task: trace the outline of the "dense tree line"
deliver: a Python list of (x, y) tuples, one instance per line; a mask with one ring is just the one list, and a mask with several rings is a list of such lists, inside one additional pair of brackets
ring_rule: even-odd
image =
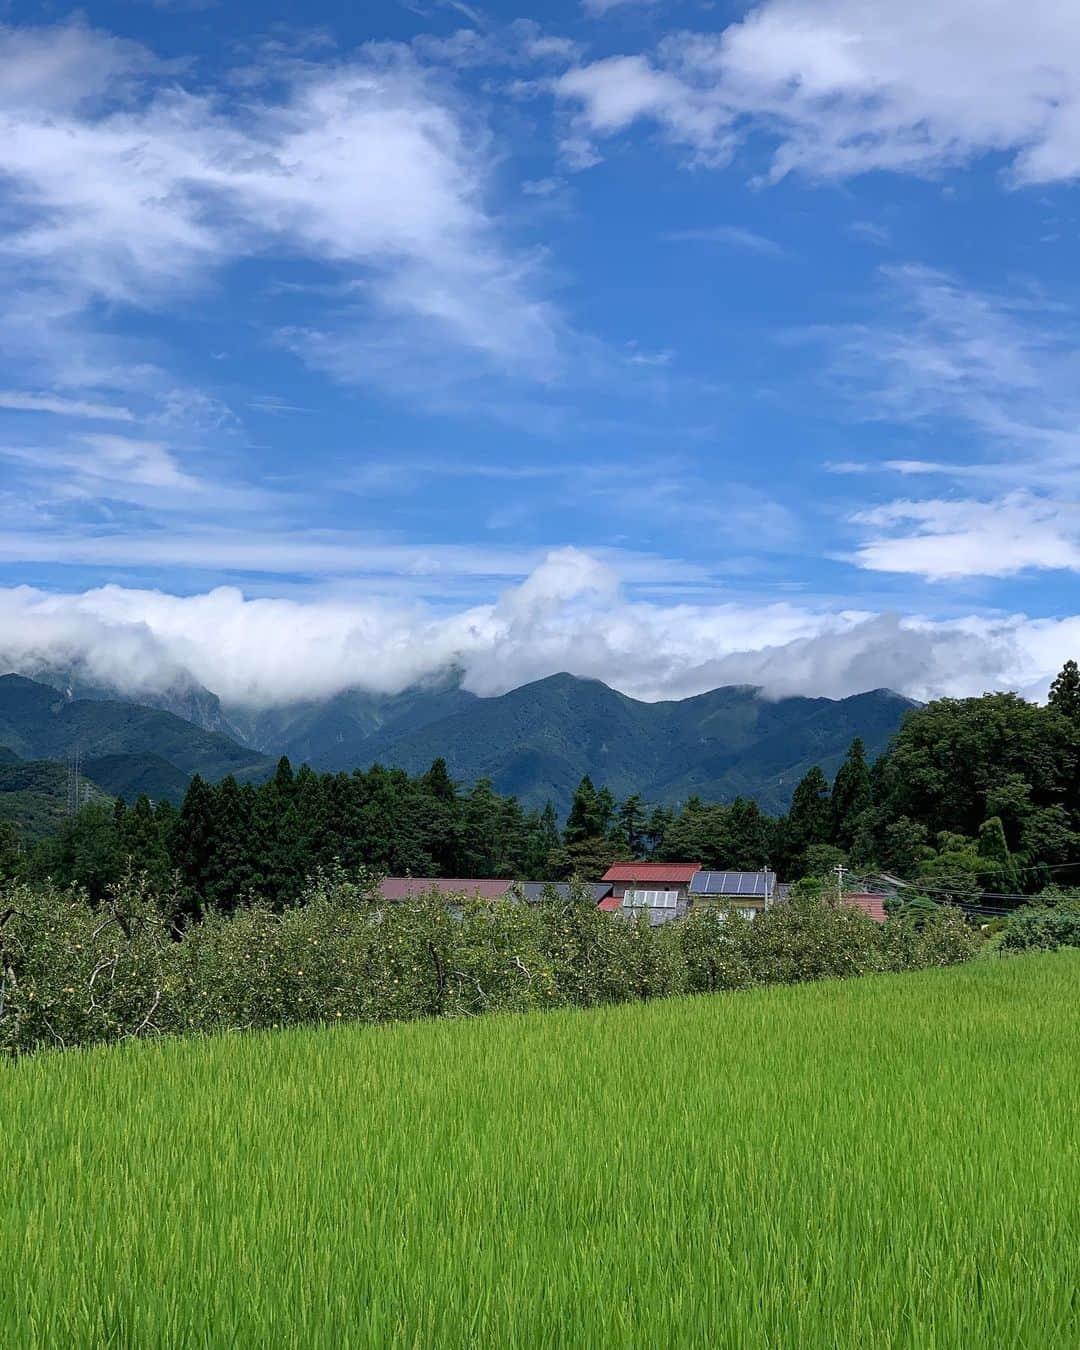
[(814, 766), (794, 788), (789, 813), (777, 819), (764, 815), (754, 802), (741, 799), (722, 804), (691, 798), (677, 809), (647, 809), (637, 796), (620, 803), (586, 779), (578, 790), (566, 827), (560, 861), (564, 868), (595, 876), (615, 857), (653, 857), (739, 870), (772, 867), (787, 879), (830, 875), (839, 863), (864, 872), (889, 871), (931, 893), (959, 899), (979, 891), (1013, 894), (1038, 892), (1052, 882), (1080, 879), (1080, 668), (1069, 660), (1053, 684), (1046, 707), (1007, 693), (935, 701), (908, 714), (887, 751), (871, 766), (857, 737), (832, 782)]
[(562, 830), (552, 806), (527, 813), (514, 797), (497, 794), (487, 779), (465, 789), (452, 781), (441, 758), (420, 776), (378, 766), (349, 774), (321, 774), (281, 761), (275, 774), (263, 785), (194, 778), (180, 807), (142, 797), (132, 804), (92, 802), (49, 841), (27, 854), (10, 828), (0, 830), (0, 876), (77, 882), (99, 899), (128, 871), (145, 874), (156, 891), (172, 893), (180, 912), (233, 908), (254, 895), (278, 909), (295, 900), (315, 871), (332, 867), (397, 874), (543, 880), (599, 877), (613, 860), (657, 858), (738, 870), (772, 867), (785, 879), (829, 875), (839, 863), (862, 871), (887, 870), (933, 894), (960, 897), (979, 891), (1027, 894), (1080, 876), (1080, 790), (1080, 669), (1070, 660), (1054, 683), (1046, 707), (1003, 693), (933, 702), (908, 714), (886, 753), (871, 766), (857, 738), (831, 784), (816, 766), (795, 786), (787, 816), (770, 818), (753, 801), (705, 802), (694, 796), (676, 808), (649, 806), (636, 794), (619, 802), (607, 788), (582, 779)]
[(279, 908), (296, 899), (313, 873), (334, 866), (353, 873), (364, 867), (388, 874), (546, 879), (561, 838), (553, 808), (527, 814), (515, 798), (499, 795), (485, 779), (463, 792), (451, 781), (441, 758), (422, 776), (377, 766), (350, 774), (320, 774), (305, 766), (296, 771), (284, 757), (267, 783), (239, 783), (231, 776), (214, 785), (194, 776), (180, 808), (164, 800), (153, 804), (143, 795), (132, 804), (91, 802), (58, 833), (16, 864), (9, 848), (7, 872), (80, 884), (98, 899), (128, 871), (146, 875), (155, 891), (175, 891), (177, 909), (192, 913), (207, 907), (228, 910), (254, 895)]

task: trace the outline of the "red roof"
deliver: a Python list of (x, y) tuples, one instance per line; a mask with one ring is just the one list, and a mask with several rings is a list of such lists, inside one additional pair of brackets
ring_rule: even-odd
[(444, 894), (459, 893), (489, 899), (502, 897), (514, 883), (510, 880), (450, 878), (392, 877), (383, 879), (380, 889), (381, 897), (388, 901), (400, 901), (425, 894), (435, 889)]
[(844, 901), (859, 909), (870, 917), (880, 922), (885, 922), (886, 918), (884, 907), (884, 895), (877, 893), (850, 893), (843, 896)]
[(598, 908), (600, 910), (610, 912), (619, 910), (621, 906), (621, 897), (610, 896), (600, 901)]
[(693, 875), (701, 869), (700, 863), (659, 863), (630, 862), (613, 864), (602, 877), (603, 882), (621, 883), (634, 882), (659, 882), (677, 885), (688, 885)]

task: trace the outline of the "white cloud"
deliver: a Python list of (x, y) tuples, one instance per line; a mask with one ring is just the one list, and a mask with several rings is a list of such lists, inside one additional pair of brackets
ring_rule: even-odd
[(60, 416), (99, 420), (134, 421), (134, 414), (125, 407), (73, 399), (51, 395), (8, 390), (0, 390), (0, 409), (19, 411), (38, 412)]
[(597, 17), (602, 17), (617, 8), (644, 7), (659, 3), (659, 0), (582, 0), (583, 7), (588, 14)]
[(566, 37), (545, 33), (539, 24), (529, 19), (518, 19), (506, 24), (489, 24), (479, 16), (467, 15), (476, 26), (458, 30), (444, 39), (424, 33), (412, 41), (412, 50), (425, 59), (459, 68), (482, 67), (522, 67), (548, 63), (564, 64), (579, 59), (582, 53), (581, 45)]
[[(555, 85), (559, 95), (577, 103), (580, 136), (607, 136), (647, 117), (700, 158), (726, 153), (734, 129), (763, 131), (775, 144), (770, 175), (774, 180), (796, 170), (813, 176), (845, 176), (877, 169), (926, 174), (991, 152), (1008, 155), (1015, 180), (1029, 183), (1068, 180), (1080, 174), (1080, 10), (1072, 0), (1034, 0), (1022, 6), (1008, 0), (912, 0), (766, 0), (719, 34), (676, 33), (662, 42), (654, 57), (610, 58), (576, 70)], [(621, 98), (612, 87), (616, 73), (624, 74), (626, 88)]]
[[(20, 466), (24, 481), (38, 502), (128, 502), (170, 514), (195, 510), (200, 514), (232, 513), (269, 505), (273, 495), (260, 489), (232, 484), (219, 473), (202, 475), (185, 467), (180, 455), (165, 442), (116, 434), (86, 433), (69, 439), (34, 445), (0, 445), (0, 459)], [(37, 536), (16, 535), (27, 549), (26, 560), (41, 554), (56, 556), (78, 547), (79, 536), (68, 520), (57, 535), (45, 531)], [(94, 547), (108, 546), (109, 535), (95, 535)], [(125, 551), (122, 536), (112, 535), (119, 555)], [(12, 538), (0, 531), (0, 555)]]
[[(929, 440), (929, 453), (895, 456), (883, 462), (859, 461), (860, 472), (885, 469), (907, 475), (934, 474), (1000, 491), (1005, 487), (1032, 489), (1057, 496), (1073, 494), (1080, 485), (1080, 372), (1075, 319), (1069, 310), (1036, 292), (1018, 287), (1003, 293), (968, 289), (947, 273), (910, 265), (880, 269), (885, 285), (875, 307), (880, 317), (859, 324), (822, 326), (788, 335), (791, 341), (820, 343), (825, 353), (829, 384), (848, 396), (851, 415), (860, 421), (887, 423)], [(851, 471), (850, 463), (831, 464), (833, 471)]]
[(1074, 320), (1069, 312), (1041, 295), (1016, 288), (1005, 294), (967, 289), (950, 276), (921, 266), (882, 268), (887, 285), (879, 319), (852, 327), (819, 329), (816, 335), (828, 348), (832, 378), (849, 394), (856, 417), (904, 426), (927, 443), (929, 453), (831, 466), (834, 471), (886, 472), (908, 479), (953, 480), (957, 496), (908, 497), (854, 514), (864, 536), (849, 559), (867, 570), (919, 576), (935, 582), (971, 577), (1004, 578), (1032, 571), (1080, 571), (1080, 401)]
[(547, 198), (559, 192), (564, 187), (564, 181), (558, 178), (548, 177), (534, 180), (527, 180), (522, 183), (521, 190), (524, 195), (541, 198)]
[(92, 477), (99, 477), (107, 481), (127, 481), (136, 485), (181, 492), (199, 491), (201, 486), (198, 480), (183, 471), (172, 453), (161, 443), (111, 435), (87, 435), (82, 438), (90, 454), (77, 462), (81, 471)]
[(855, 515), (856, 522), (884, 531), (858, 547), (853, 559), (869, 570), (915, 574), (937, 581), (973, 576), (1006, 577), (1032, 569), (1080, 571), (1080, 503), (1061, 503), (1018, 491), (996, 500), (901, 500)]
[(766, 236), (742, 227), (724, 225), (687, 229), (669, 233), (664, 237), (671, 242), (692, 242), (715, 243), (770, 257), (783, 257), (785, 252), (782, 246)]
[(0, 592), (0, 666), (32, 674), (46, 666), (74, 670), (83, 678), (134, 695), (160, 692), (193, 679), (235, 705), (262, 706), (327, 695), (349, 687), (394, 691), (458, 662), (471, 689), (488, 696), (561, 670), (595, 678), (642, 698), (680, 697), (729, 683), (760, 683), (770, 695), (808, 694), (840, 696), (886, 685), (917, 697), (980, 692), (987, 687), (1013, 687), (1041, 696), (1062, 662), (1080, 646), (1080, 618), (1034, 620), (1021, 616), (936, 622), (892, 615), (815, 610), (784, 603), (746, 605), (715, 597), (715, 603), (663, 605), (628, 598), (615, 571), (599, 557), (569, 549), (548, 555), (525, 580), (495, 600), (443, 615), (422, 606), (353, 598), (337, 600), (249, 599), (232, 587), (184, 597), (111, 586), (77, 595), (48, 594), (25, 587)]
[(77, 20), (49, 27), (19, 29), (0, 26), (0, 86), (4, 106), (15, 106), (54, 114), (65, 113), (117, 93), (129, 94), (136, 79), (162, 66), (140, 45), (90, 28)]
[(594, 139), (617, 132), (644, 118), (659, 124), (673, 141), (693, 147), (698, 159), (719, 164), (728, 160), (736, 142), (729, 128), (731, 120), (730, 111), (707, 90), (700, 89), (641, 55), (607, 57), (587, 65), (574, 67), (552, 81), (551, 86), (557, 97), (579, 110), (563, 143), (563, 152), (572, 167), (586, 168), (596, 161)]
[(221, 265), (257, 253), (306, 258), (362, 279), (367, 311), (421, 321), (446, 339), (511, 368), (543, 374), (557, 362), (558, 323), (552, 309), (531, 293), (533, 262), (504, 248), (486, 202), (492, 159), (491, 139), (460, 102), (402, 54), (373, 51), (336, 64), (294, 65), (247, 73), (243, 98), (155, 77), (155, 60), (142, 49), (75, 24), (56, 29), (0, 30), (0, 70), (19, 67), (30, 73), (0, 84), (0, 196), (11, 224), (0, 244), (0, 255), (25, 279), (35, 277), (76, 297), (149, 306), (213, 279)]
[(864, 220), (857, 220), (850, 223), (848, 227), (849, 233), (855, 237), (884, 248), (892, 244), (892, 234), (888, 228), (875, 222)]
[(539, 550), (502, 550), (446, 544), (426, 546), (399, 543), (371, 531), (309, 528), (219, 528), (203, 525), (188, 529), (109, 531), (0, 531), (0, 562), (19, 563), (37, 562), (98, 567), (158, 567), (273, 575), (300, 574), (311, 576), (370, 574), (399, 575), (432, 582), (465, 576), (512, 577), (527, 573), (542, 555)]

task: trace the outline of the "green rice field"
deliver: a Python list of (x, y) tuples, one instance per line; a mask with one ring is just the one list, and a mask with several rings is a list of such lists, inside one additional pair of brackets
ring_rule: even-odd
[(1080, 952), (985, 961), (951, 969), (584, 1011), (127, 1044), (117, 1048), (46, 1054), (0, 1066), (0, 1347), (28, 1347), (433, 1347), (917, 1347), (921, 1350), (1080, 1347)]

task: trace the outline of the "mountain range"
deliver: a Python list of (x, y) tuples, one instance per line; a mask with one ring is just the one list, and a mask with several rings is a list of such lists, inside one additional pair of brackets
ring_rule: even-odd
[(389, 695), (354, 690), (323, 700), (255, 713), (224, 708), (210, 691), (186, 690), (167, 707), (137, 704), (89, 686), (65, 687), (59, 679), (0, 676), (0, 744), (14, 761), (58, 761), (80, 751), (85, 775), (106, 793), (131, 798), (140, 793), (178, 800), (195, 771), (212, 780), (231, 773), (242, 781), (265, 778), (281, 754), (320, 770), (347, 771), (377, 762), (423, 772), (438, 755), (446, 759), (450, 774), (465, 785), (486, 776), (498, 791), (516, 794), (528, 808), (552, 800), (562, 814), (584, 773), (622, 797), (638, 791), (647, 802), (675, 804), (693, 794), (717, 800), (752, 796), (767, 812), (785, 811), (797, 780), (815, 763), (832, 775), (856, 735), (861, 736), (871, 758), (881, 752), (912, 702), (888, 690), (877, 690), (846, 698), (766, 698), (754, 687), (733, 685), (681, 700), (646, 703), (619, 693), (600, 682), (561, 673), (485, 699), (463, 689), (458, 672), (449, 672), (442, 680)]

